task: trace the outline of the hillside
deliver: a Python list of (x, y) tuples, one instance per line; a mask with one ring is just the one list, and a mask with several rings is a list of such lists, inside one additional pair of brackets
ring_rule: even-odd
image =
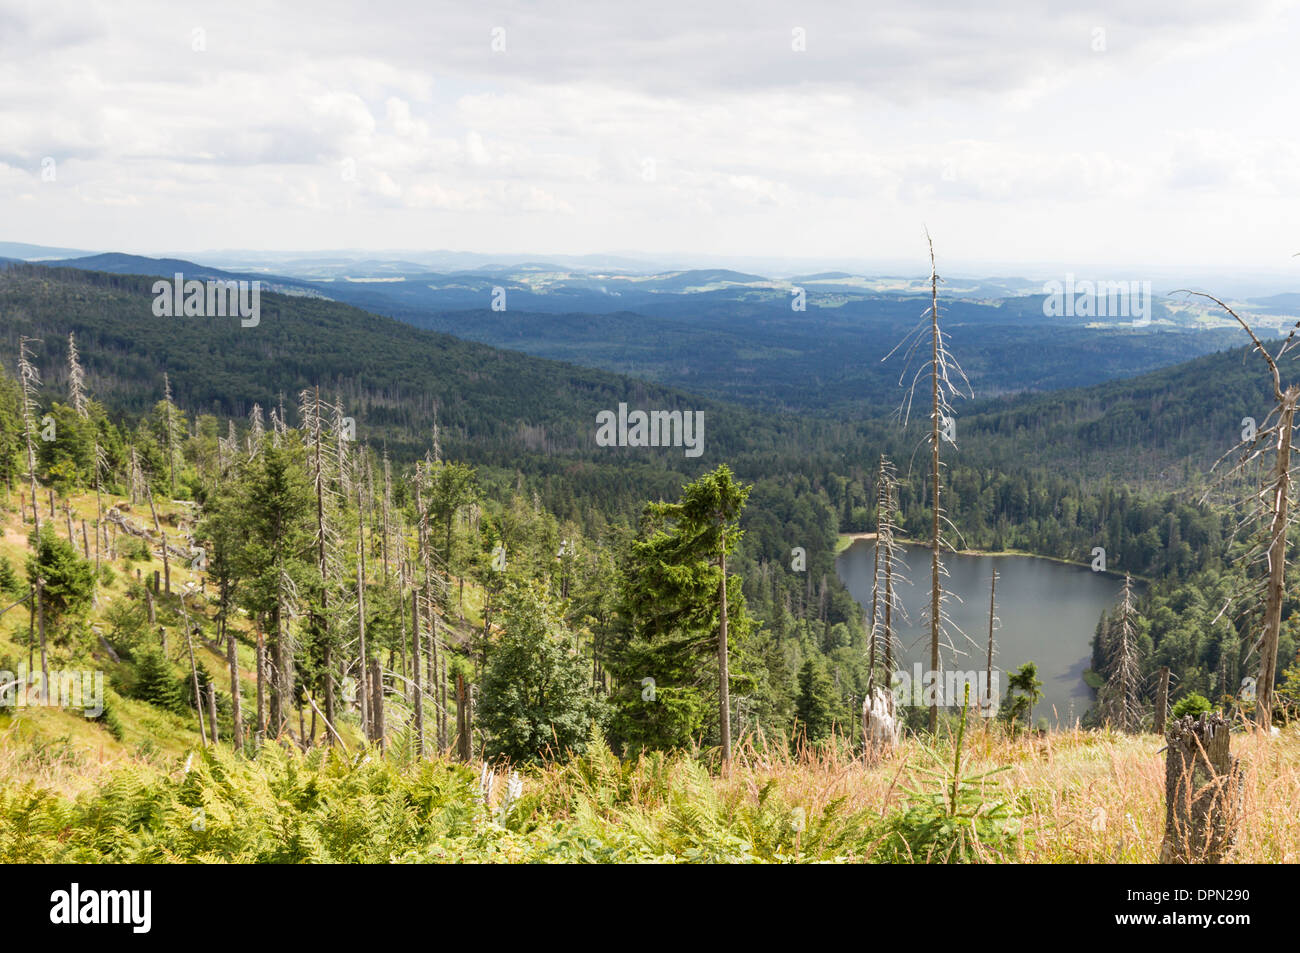
[[(537, 273), (527, 267), (442, 273), (403, 270), (414, 263), (356, 264), (357, 275), (341, 274), (322, 280), (278, 276), (261, 271), (226, 271), (191, 262), (112, 254), (57, 262), (58, 266), (123, 274), (260, 279), (269, 290), (328, 298), (467, 340), (644, 379), (704, 396), (774, 412), (796, 411), (851, 420), (888, 414), (897, 405), (898, 369), (881, 361), (914, 326), (927, 303), (917, 282), (905, 281), (897, 291), (881, 291), (869, 283), (841, 286), (814, 280), (805, 281), (806, 310), (791, 310), (790, 282), (719, 269), (646, 276)], [(945, 320), (977, 398), (1078, 387), (1146, 372), (1237, 344), (1237, 331), (1207, 317), (1201, 303), (1154, 299), (1151, 326), (1133, 328), (1130, 321), (1043, 316), (1042, 294), (1026, 294), (1022, 283), (1009, 288), (964, 287), (957, 281), (945, 304)], [(500, 288), (505, 310), (488, 308)]]

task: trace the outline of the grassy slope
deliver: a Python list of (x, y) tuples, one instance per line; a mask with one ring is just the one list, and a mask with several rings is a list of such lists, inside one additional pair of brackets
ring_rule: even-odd
[[(679, 859), (871, 859), (877, 821), (904, 804), (906, 789), (926, 782), (919, 770), (930, 766), (920, 742), (909, 738), (893, 758), (872, 767), (844, 755), (745, 751), (726, 778), (704, 770), (690, 757), (648, 759), (624, 766), (594, 758), (525, 771), (525, 799), (507, 831), (476, 813), (470, 774), (448, 765), (418, 768), (395, 753), (385, 760), (358, 765), (356, 728), (343, 724), (353, 763), (333, 766), (330, 783), (393, 787), (421, 783), (421, 771), (443, 772), (438, 789), (451, 799), (443, 812), (403, 827), (404, 849), (394, 841), (378, 859), (597, 859), (601, 857)], [(1007, 766), (986, 782), (985, 802), (1008, 801), (1023, 813), (1022, 859), (1041, 862), (1150, 862), (1155, 860), (1163, 827), (1163, 765), (1158, 738), (1074, 731), (1017, 739), (980, 728), (969, 735), (970, 773)], [(38, 708), (0, 712), (0, 806), (9, 798), (9, 810), (37, 791), (49, 792), (66, 824), (74, 800), (114, 790), (129, 777), (179, 798), (185, 783), (209, 785), (213, 816), (222, 816), (222, 787), (206, 767), (187, 782), (181, 765), (201, 745), (194, 721), (124, 698), (115, 710), (123, 728), (121, 741), (75, 712)], [(1289, 807), (1300, 800), (1300, 728), (1290, 725), (1274, 740), (1242, 735), (1235, 745), (1246, 767), (1245, 813), (1236, 860), (1251, 862), (1300, 861), (1300, 829)], [(25, 657), (26, 612), (20, 606), (0, 618), (0, 655)], [(126, 577), (162, 567), (157, 561), (128, 565), (119, 559), (113, 584), (102, 590), (92, 621), (100, 624), (109, 601), (126, 598)], [(293, 808), (287, 800), (268, 810), (296, 814), (282, 820), (334, 830), (341, 821), (333, 814), (350, 795), (329, 807)], [(0, 552), (18, 567), (25, 559), (25, 539), (12, 506), (5, 510)], [(175, 860), (202, 854), (215, 860), (258, 855), (221, 846), (171, 843), (164, 855)], [(239, 646), (246, 712), (253, 698), (252, 649), (245, 637)], [(106, 657), (91, 663), (55, 648), (50, 666), (103, 665), (112, 686), (115, 667)], [(264, 785), (261, 764), (224, 757), (225, 770)], [(198, 642), (195, 652), (226, 688), (225, 658)], [(178, 635), (170, 640), (176, 675), (187, 671)], [(77, 517), (93, 512), (93, 495), (72, 498)], [(328, 844), (325, 857), (356, 860), (359, 855)], [(798, 808), (818, 840), (793, 828)], [(188, 570), (173, 567), (174, 588), (192, 578)], [(34, 841), (6, 847), (16, 857)], [(168, 503), (159, 513), (165, 521), (176, 515)], [(92, 856), (107, 857), (113, 846), (102, 846)], [(385, 771), (380, 781), (359, 771)], [(190, 612), (206, 617), (194, 601)]]

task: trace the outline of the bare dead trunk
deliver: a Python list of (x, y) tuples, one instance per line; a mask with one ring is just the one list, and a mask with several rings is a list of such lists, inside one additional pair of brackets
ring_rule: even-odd
[(417, 757), (423, 755), (424, 721), (423, 712), (423, 694), (421, 688), (421, 661), (419, 595), (417, 589), (411, 589), (413, 681), (414, 700), (415, 748)]
[(207, 703), (208, 715), (212, 744), (215, 746), (219, 744), (219, 734), (217, 722), (217, 713), (215, 687), (213, 683), (209, 682), (207, 688)]
[(1243, 791), (1241, 770), (1238, 761), (1231, 756), (1229, 724), (1219, 713), (1183, 717), (1169, 725), (1166, 756), (1166, 827), (1160, 854), (1160, 863), (1173, 864), (1205, 863), (1216, 864), (1224, 860), (1235, 841)]
[(201, 737), (206, 748), (207, 745), (207, 733), (204, 716), (204, 702), (197, 676), (197, 667), (193, 652), (191, 633), (186, 627), (186, 641), (192, 674), (192, 681), (194, 693), (195, 705), (198, 714)]
[(47, 692), (49, 679), (45, 617), (43, 606), (43, 593), (44, 579), (37, 579), (35, 585), (35, 599), (40, 651), (40, 658), (43, 681), (43, 692)]
[(727, 577), (725, 531), (721, 537), (719, 562), (721, 573), (719, 596), (720, 602), (720, 624), (718, 644), (719, 674), (719, 704), (721, 749), (722, 761), (724, 768), (730, 763), (732, 751), (731, 729), (729, 714), (728, 625)]
[(932, 330), (931, 386), (932, 394), (931, 435), (931, 476), (932, 532), (930, 650), (930, 677), (936, 681), (936, 687), (932, 691), (929, 712), (929, 731), (934, 734), (938, 727), (938, 701), (937, 682), (940, 670), (939, 640), (941, 615), (940, 524), (940, 414), (939, 381), (940, 347), (937, 307), (937, 276), (932, 275), (932, 304), (931, 308)]
[(264, 634), (259, 620), (256, 633), (256, 672), (257, 694), (257, 718), (256, 741), (259, 746), (263, 743), (266, 735), (267, 722), (266, 709), (266, 651)]
[(470, 706), (470, 693), (462, 675), (457, 675), (456, 682), (457, 718), (457, 756), (463, 762), (469, 762), (472, 758), (472, 716)]
[(371, 659), (370, 679), (373, 693), (371, 706), (372, 740), (383, 750), (385, 734), (383, 688), (382, 673), (378, 657)]
[(1153, 731), (1157, 734), (1163, 736), (1165, 732), (1168, 709), (1168, 702), (1170, 675), (1170, 667), (1162, 666), (1159, 671), (1159, 680), (1153, 720)]
[(227, 659), (230, 671), (232, 704), (233, 738), (233, 745), (236, 752), (243, 749), (243, 734), (242, 709), (236, 641), (234, 633), (227, 628)]
[(1256, 724), (1265, 733), (1270, 729), (1281, 621), (1281, 612), (1285, 595), (1285, 570), (1290, 486), (1289, 463), (1295, 413), (1300, 391), (1291, 387), (1284, 395), (1279, 423), (1279, 437), (1274, 478), (1271, 489), (1274, 502), (1268, 551), (1269, 573), (1264, 633), (1260, 646), (1260, 665), (1257, 681)]
[(997, 576), (997, 569), (993, 568), (991, 579), (986, 670), (985, 695), (982, 707), (990, 711), (993, 703), (992, 692), (992, 664), (994, 648), (995, 599)]

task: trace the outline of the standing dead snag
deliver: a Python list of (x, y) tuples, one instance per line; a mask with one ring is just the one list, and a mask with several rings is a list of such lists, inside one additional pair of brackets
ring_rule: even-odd
[(1163, 735), (1165, 731), (1168, 714), (1168, 705), (1170, 674), (1170, 666), (1162, 666), (1159, 671), (1156, 704), (1153, 720), (1153, 730), (1156, 734)]
[(1140, 664), (1132, 598), (1131, 576), (1126, 574), (1116, 630), (1110, 641), (1107, 680), (1102, 693), (1102, 707), (1106, 721), (1122, 732), (1132, 733), (1139, 730), (1143, 714), (1140, 696)]
[(1290, 459), (1297, 405), (1300, 401), (1300, 386), (1292, 384), (1283, 390), (1279, 362), (1295, 344), (1300, 322), (1295, 325), (1275, 355), (1271, 355), (1248, 324), (1220, 299), (1200, 292), (1187, 292), (1214, 301), (1242, 326), (1269, 367), (1275, 405), (1252, 439), (1246, 442), (1242, 456), (1232, 472), (1240, 472), (1249, 461), (1261, 455), (1263, 446), (1271, 442), (1275, 445), (1272, 472), (1256, 498), (1259, 505), (1258, 514), (1267, 524), (1261, 542), (1267, 569), (1266, 602), (1262, 632), (1257, 643), (1260, 656), (1257, 683), (1256, 725), (1263, 731), (1270, 729), (1276, 677), (1282, 607), (1285, 594), (1285, 566), (1292, 486), (1290, 475)]
[(39, 374), (31, 359), (32, 355), (29, 345), (33, 339), (22, 337), (20, 341), (20, 354), (18, 364), (22, 398), (23, 421), (29, 482), (31, 495), (34, 527), (38, 538), (40, 533), (39, 505), (37, 499), (36, 460), (34, 440), (35, 436), (35, 419), (37, 410), (35, 391), (40, 384)]
[(993, 695), (993, 684), (992, 677), (994, 650), (994, 635), (996, 620), (996, 586), (998, 574), (996, 567), (992, 571), (990, 589), (989, 619), (986, 664), (986, 679), (983, 698), (979, 701), (980, 712), (985, 717), (991, 717), (995, 712), (997, 702)]
[(927, 232), (931, 269), (931, 302), (919, 325), (886, 356), (885, 361), (906, 343), (908, 363), (928, 337), (930, 356), (916, 369), (899, 414), (906, 425), (916, 387), (929, 370), (931, 404), (929, 426), (926, 437), (930, 450), (931, 540), (931, 595), (929, 608), (930, 648), (930, 677), (935, 687), (930, 691), (929, 728), (931, 732), (937, 731), (941, 676), (940, 642), (947, 618), (943, 608), (945, 595), (942, 585), (943, 568), (940, 551), (947, 543), (942, 531), (946, 519), (942, 510), (940, 440), (946, 440), (955, 446), (956, 441), (951, 398), (970, 392), (969, 380), (947, 347), (947, 336), (940, 328), (937, 288), (939, 282), (932, 241)]
[(879, 462), (877, 492), (877, 517), (872, 607), (869, 632), (869, 659), (867, 691), (862, 708), (864, 747), (869, 758), (877, 757), (893, 747), (897, 742), (901, 729), (891, 688), (895, 647), (894, 610), (906, 614), (898, 598), (897, 582), (901, 575), (902, 555), (896, 541), (897, 501), (897, 476), (893, 465), (883, 454)]
[(1166, 752), (1166, 826), (1159, 862), (1169, 864), (1201, 863), (1216, 864), (1222, 862), (1235, 841), (1243, 791), (1240, 764), (1230, 753), (1230, 725), (1219, 713), (1201, 715), (1199, 720), (1189, 715), (1170, 723)]

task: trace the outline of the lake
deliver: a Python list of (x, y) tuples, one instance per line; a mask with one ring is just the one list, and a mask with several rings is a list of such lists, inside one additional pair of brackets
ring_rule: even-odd
[[(1087, 568), (1030, 556), (946, 555), (942, 559), (946, 569), (947, 615), (976, 645), (954, 632), (950, 639), (963, 654), (954, 659), (951, 650), (942, 649), (943, 669), (984, 671), (988, 631), (989, 587), (992, 568), (998, 570), (994, 668), (1000, 674), (1000, 689), (1005, 698), (1007, 675), (1029, 660), (1037, 665), (1044, 698), (1034, 707), (1034, 722), (1045, 717), (1050, 725), (1069, 725), (1093, 703), (1093, 692), (1081, 678), (1091, 661), (1091, 643), (1101, 612), (1117, 604), (1123, 579)], [(917, 661), (929, 668), (929, 628), (924, 616), (929, 604), (930, 551), (924, 547), (904, 546), (907, 581), (898, 587), (909, 620), (894, 624), (903, 648), (903, 664), (894, 666), (910, 671)], [(870, 613), (874, 550), (873, 540), (859, 539), (837, 558), (837, 574), (856, 600)]]

